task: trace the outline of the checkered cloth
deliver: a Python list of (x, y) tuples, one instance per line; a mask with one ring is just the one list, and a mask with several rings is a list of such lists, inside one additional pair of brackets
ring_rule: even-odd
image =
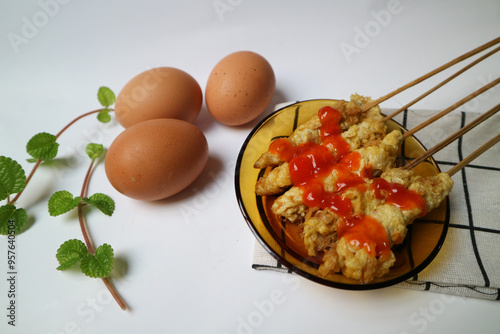
[[(449, 227), (445, 241), (439, 253), (430, 265), (413, 278), (396, 285), (398, 287), (419, 290), (424, 290), (463, 296), (495, 300), (500, 300), (500, 145), (496, 145), (453, 176), (454, 187), (450, 195), (451, 214)], [(500, 115), (495, 115), (433, 156), (442, 171), (446, 171), (497, 134), (500, 127)], [(478, 113), (455, 111), (416, 133), (416, 137), (429, 149), (477, 117)], [(272, 270), (291, 273), (292, 272), (273, 257), (256, 241), (252, 268), (259, 270)], [(393, 118), (406, 128), (411, 129), (436, 113), (431, 111), (409, 110)]]

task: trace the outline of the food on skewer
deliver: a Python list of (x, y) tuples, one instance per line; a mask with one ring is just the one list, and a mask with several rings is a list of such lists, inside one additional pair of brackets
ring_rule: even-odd
[(438, 206), (451, 190), (453, 183), (449, 175), (444, 173), (428, 177), (416, 175), (413, 171), (395, 168), (396, 155), (403, 137), (399, 131), (386, 132), (378, 106), (373, 107), (363, 114), (358, 106), (370, 102), (369, 98), (353, 95), (351, 102), (338, 102), (343, 111), (335, 110), (336, 106), (320, 109), (318, 115), (298, 128), (290, 137), (275, 140), (255, 164), (255, 168), (266, 168), (266, 173), (256, 183), (256, 195), (278, 195), (270, 210), (279, 220), (301, 225), (305, 249), (310, 256), (322, 259), (318, 271), (322, 277), (337, 272), (365, 283), (386, 274), (395, 263), (395, 256), (390, 247), (404, 242), (408, 226), (416, 218)]
[(353, 210), (349, 216), (341, 216), (333, 214), (325, 215), (330, 220), (318, 219), (317, 211), (313, 216), (314, 225), (306, 220), (304, 224), (304, 231), (308, 231), (308, 235), (313, 235), (325, 230), (325, 226), (335, 231), (335, 240), (327, 245), (320, 245), (325, 251), (326, 260), (320, 265), (319, 274), (325, 276), (331, 273), (341, 271), (345, 276), (357, 279), (363, 282), (368, 282), (387, 273), (396, 260), (390, 247), (402, 243), (407, 233), (407, 227), (416, 218), (424, 215), (439, 205), (452, 189), (453, 182), (447, 173), (440, 173), (436, 175), (425, 177), (417, 175), (411, 170), (405, 170), (398, 168), (394, 168), (383, 173), (380, 177), (368, 181), (366, 185), (366, 191), (354, 190), (347, 196), (351, 199)]
[[(344, 149), (346, 151), (353, 151), (363, 147), (374, 146), (379, 144), (381, 140), (386, 134), (386, 125), (381, 120), (379, 111), (372, 116), (367, 118), (360, 123), (352, 125), (350, 128), (340, 134), (342, 141), (347, 144)], [(288, 161), (282, 161), (280, 158), (280, 163), (268, 173), (259, 178), (256, 185), (256, 194), (262, 196), (267, 196), (281, 193), (293, 184), (290, 178)], [(326, 148), (330, 149), (334, 155), (337, 155), (339, 149), (332, 144), (326, 144)], [(296, 145), (295, 147), (311, 142), (311, 141), (320, 145), (322, 142), (319, 135), (313, 140)], [(286, 141), (290, 139), (281, 139), (281, 141)], [(264, 155), (272, 154), (266, 152)], [(274, 156), (279, 158), (279, 154)], [(289, 144), (285, 142), (285, 145)]]
[[(317, 169), (330, 168), (330, 172), (321, 180), (316, 176), (314, 172), (306, 173), (306, 177), (312, 174), (315, 176), (310, 179), (297, 182), (298, 186), (294, 186), (278, 197), (272, 206), (273, 213), (294, 222), (304, 217), (303, 206), (311, 207), (315, 205), (309, 201), (304, 201), (303, 198), (311, 198), (313, 192), (318, 190), (318, 188), (329, 193), (338, 192), (356, 185), (362, 184), (368, 179), (372, 177), (374, 171), (377, 173), (386, 170), (394, 165), (399, 146), (402, 136), (400, 132), (396, 130), (386, 136), (378, 146), (372, 146), (366, 147), (344, 154), (338, 163), (330, 157), (330, 164), (324, 164)], [(315, 156), (308, 156), (317, 163), (319, 159)], [(308, 168), (301, 165), (301, 171)], [(301, 175), (294, 178), (299, 180)], [(293, 211), (296, 207), (299, 212)]]
[[(385, 134), (386, 128), (378, 106), (370, 108), (366, 111), (361, 111), (362, 106), (371, 101), (370, 99), (353, 93), (349, 102), (342, 100), (336, 102), (330, 107), (325, 108), (325, 112), (314, 116), (308, 121), (297, 128), (284, 142), (290, 146), (294, 147), (301, 144), (314, 142), (320, 144), (325, 136), (329, 136), (334, 133), (338, 134), (342, 133), (344, 138), (349, 144), (356, 145), (353, 149), (360, 147), (368, 142), (376, 143), (376, 140), (380, 140)], [(276, 166), (280, 165), (284, 162), (279, 152), (282, 147), (272, 146), (255, 162), (254, 167), (258, 169), (263, 169), (269, 166)], [(329, 108), (333, 108), (337, 111), (334, 113), (329, 113)], [(276, 140), (275, 144), (281, 142)], [(354, 126), (353, 130), (348, 130)]]

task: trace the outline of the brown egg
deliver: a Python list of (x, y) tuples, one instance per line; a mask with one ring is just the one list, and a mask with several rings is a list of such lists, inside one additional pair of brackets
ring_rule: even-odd
[(115, 105), (115, 114), (118, 121), (122, 126), (126, 128), (141, 121), (160, 118), (173, 118), (193, 122), (200, 112), (203, 99), (201, 88), (195, 79), (187, 73), (179, 69), (168, 67), (158, 67), (146, 71), (139, 74), (130, 80), (123, 88), (117, 97)]
[(208, 145), (204, 134), (194, 125), (185, 121), (174, 119), (156, 119), (140, 122), (126, 129), (116, 137), (110, 146), (105, 159), (105, 169), (108, 180), (117, 191), (129, 197), (140, 200), (151, 201), (167, 198), (183, 190), (197, 178), (205, 167), (208, 157)]
[(265, 58), (253, 52), (247, 51), (240, 51), (231, 54), (222, 59), (214, 68), (209, 76), (206, 87), (205, 96), (206, 104), (208, 109), (215, 119), (224, 124), (229, 125), (241, 125), (251, 121), (261, 114), (267, 107), (270, 103), (273, 97), (275, 89), (275, 76), (272, 67)]

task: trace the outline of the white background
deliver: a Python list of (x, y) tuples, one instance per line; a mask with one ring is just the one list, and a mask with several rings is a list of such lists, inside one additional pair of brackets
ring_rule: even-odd
[[(304, 333), (332, 332), (341, 333), (496, 333), (500, 326), (499, 303), (393, 288), (362, 292), (340, 291), (296, 277), (272, 272), (257, 272), (251, 269), (254, 239), (236, 204), (233, 181), (235, 159), (244, 140), (257, 121), (234, 129), (215, 122), (204, 107), (195, 124), (203, 130), (210, 145), (210, 157), (206, 170), (195, 183), (177, 196), (155, 203), (138, 202), (120, 195), (108, 183), (101, 165), (96, 169), (89, 192), (105, 192), (116, 200), (116, 213), (110, 218), (91, 211), (87, 217), (95, 244), (110, 243), (115, 250), (117, 262), (114, 282), (131, 310), (124, 312), (111, 300), (101, 281), (88, 278), (75, 271), (57, 272), (56, 250), (64, 240), (81, 237), (75, 213), (55, 218), (48, 216), (46, 205), (49, 195), (60, 189), (79, 193), (88, 162), (80, 151), (90, 141), (108, 145), (122, 129), (116, 122), (102, 127), (93, 117), (81, 121), (60, 137), (60, 157), (68, 160), (69, 167), (41, 168), (19, 201), (33, 219), (28, 230), (17, 237), (17, 315), (15, 328), (7, 325), (6, 238), (0, 238), (0, 333), (12, 333)], [(274, 66), (278, 87), (272, 103), (319, 98), (348, 98), (353, 91), (377, 98), (473, 48), (497, 37), (500, 30), (500, 1), (483, 1), (324, 1), (216, 0), (193, 1), (1, 0), (0, 11), (0, 154), (19, 160), (27, 170), (25, 143), (36, 132), (56, 133), (74, 117), (99, 107), (95, 96), (99, 86), (106, 85), (118, 93), (128, 80), (140, 72), (158, 66), (178, 67), (191, 74), (204, 87), (210, 71), (221, 58), (234, 51), (251, 50), (260, 53)], [(499, 57), (493, 57), (416, 106), (424, 109), (441, 110), (499, 75)], [(438, 78), (383, 103), (384, 108), (400, 107)], [(484, 111), (496, 101), (484, 99), (463, 107), (470, 111)]]

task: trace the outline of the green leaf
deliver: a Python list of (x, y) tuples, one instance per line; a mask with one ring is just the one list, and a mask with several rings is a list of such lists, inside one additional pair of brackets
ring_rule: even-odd
[(98, 114), (97, 117), (98, 120), (103, 123), (107, 123), (111, 121), (110, 110), (106, 108), (106, 109), (101, 110)]
[(64, 270), (68, 269), (78, 263), (86, 256), (90, 255), (88, 250), (85, 244), (81, 241), (77, 239), (72, 239), (63, 243), (59, 248), (56, 253), (56, 257), (60, 265), (56, 268), (59, 270)]
[(114, 92), (109, 88), (104, 86), (103, 86), (99, 88), (97, 96), (99, 101), (102, 106), (107, 107), (108, 107), (114, 104), (116, 99)]
[(49, 160), (54, 158), (57, 154), (59, 144), (56, 142), (57, 138), (56, 136), (48, 133), (43, 132), (35, 135), (29, 140), (26, 146), (27, 153), (36, 159)]
[(109, 216), (113, 214), (115, 208), (115, 204), (113, 200), (107, 195), (101, 193), (97, 193), (87, 198), (82, 198), (82, 201), (95, 207), (105, 214)]
[(86, 146), (86, 148), (85, 150), (90, 159), (94, 160), (95, 159), (99, 158), (102, 154), (104, 152), (103, 145), (100, 144), (90, 143)]
[(107, 244), (103, 244), (97, 248), (94, 255), (89, 254), (82, 258), (80, 263), (80, 267), (83, 273), (87, 276), (94, 278), (103, 278), (109, 276), (113, 267), (114, 258), (114, 254), (113, 250), (111, 246)]
[(12, 228), (13, 223), (15, 228), (15, 233), (18, 233), (26, 222), (27, 220), (27, 214), (24, 208), (17, 208), (12, 204), (6, 204), (0, 208), (0, 234), (4, 235), (8, 235)]
[(14, 160), (10, 158), (4, 156), (0, 156), (0, 200), (4, 200), (11, 194), (17, 193), (23, 190), (26, 184), (26, 176), (24, 171), (20, 164)]
[(50, 198), (48, 204), (48, 208), (50, 216), (57, 216), (65, 213), (71, 210), (77, 206), (80, 202), (80, 197), (73, 197), (73, 195), (67, 191), (59, 191), (53, 194)]

